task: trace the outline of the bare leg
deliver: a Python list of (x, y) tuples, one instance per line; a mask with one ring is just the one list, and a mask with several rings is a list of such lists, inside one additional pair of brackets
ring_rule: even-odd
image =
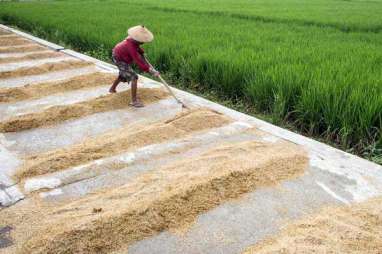
[(137, 97), (137, 83), (138, 79), (133, 79), (131, 82), (131, 91), (132, 101), (131, 105), (133, 105), (135, 107), (142, 107), (144, 106), (139, 100)]
[(110, 93), (116, 93), (116, 89), (118, 85), (121, 81), (121, 78), (120, 80), (119, 75), (113, 83), (109, 90)]
[(133, 103), (137, 102), (137, 79), (133, 79), (131, 82), (131, 91), (132, 101)]

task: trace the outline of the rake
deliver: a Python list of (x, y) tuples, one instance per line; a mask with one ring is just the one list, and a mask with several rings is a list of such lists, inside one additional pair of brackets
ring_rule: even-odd
[[(178, 98), (176, 96), (168, 84), (161, 76), (160, 74), (158, 77), (161, 82), (167, 90), (179, 104), (181, 104), (183, 108), (189, 109), (190, 108)], [(149, 59), (145, 58), (147, 63), (153, 68), (154, 68), (148, 60)]]

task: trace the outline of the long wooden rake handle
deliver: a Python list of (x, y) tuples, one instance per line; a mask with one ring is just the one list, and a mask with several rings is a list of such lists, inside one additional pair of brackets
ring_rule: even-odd
[(169, 85), (167, 83), (161, 76), (160, 74), (158, 77), (168, 91), (179, 103), (184, 104), (179, 100), (181, 99), (178, 99), (171, 89)]
[[(161, 82), (172, 96), (173, 96), (176, 101), (181, 104), (183, 108), (188, 108), (181, 100), (177, 98), (173, 91), (171, 89), (167, 82), (160, 76), (162, 75), (159, 75), (158, 78), (159, 78)], [(150, 62), (149, 62), (147, 58), (145, 58), (146, 62), (151, 66), (152, 69), (153, 67)]]

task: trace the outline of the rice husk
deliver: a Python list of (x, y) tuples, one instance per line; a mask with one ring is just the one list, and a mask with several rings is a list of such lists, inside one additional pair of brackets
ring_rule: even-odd
[(37, 198), (31, 196), (31, 197), (26, 200), (23, 200), (7, 208), (0, 210), (0, 227), (7, 226), (13, 227), (8, 237), (14, 244), (4, 249), (0, 248), (2, 254), (12, 254), (16, 253), (16, 249), (20, 247), (19, 244), (26, 241), (35, 230), (42, 226), (41, 219), (53, 208), (46, 203), (41, 201)]
[(26, 44), (30, 44), (31, 42), (31, 41), (21, 38), (22, 37), (16, 38), (11, 38), (7, 37), (3, 38), (0, 37), (0, 46), (13, 46)]
[(361, 203), (343, 207), (327, 207), (315, 214), (291, 224), (287, 226), (276, 236), (266, 239), (247, 249), (244, 253), (249, 254), (282, 253), (372, 253), (376, 254), (382, 252), (382, 197), (377, 197)]
[(12, 34), (10, 32), (2, 29), (0, 29), (0, 35), (7, 35)]
[(18, 47), (14, 47), (10, 46), (6, 48), (0, 48), (0, 53), (20, 53), (34, 51), (40, 51), (48, 49), (44, 47), (36, 44), (37, 45), (29, 45)]
[[(116, 250), (163, 231), (191, 224), (201, 214), (229, 200), (237, 198), (246, 193), (262, 186), (274, 185), (283, 180), (297, 177), (303, 173), (308, 164), (306, 153), (299, 147), (293, 144), (285, 142), (274, 144), (251, 141), (227, 145), (213, 149), (201, 155), (161, 167), (138, 177), (131, 182), (121, 187), (96, 193), (55, 209), (44, 217), (43, 226), (27, 240), (19, 250), (19, 253), (106, 253)], [(91, 212), (97, 208), (97, 213)]]
[(16, 57), (0, 58), (0, 64), (6, 63), (10, 63), (23, 61), (48, 58), (53, 58), (57, 57), (64, 56), (62, 53), (51, 51), (53, 52), (47, 52), (35, 53), (20, 57)]
[(1, 34), (0, 32), (0, 40), (3, 39), (9, 39), (11, 38), (16, 39), (23, 38), (18, 35), (14, 34), (12, 34), (8, 33), (10, 34)]
[[(109, 132), (103, 135), (85, 140), (81, 143), (65, 148), (27, 157), (24, 162), (23, 166), (19, 170), (15, 176), (19, 179), (35, 176), (58, 171), (98, 159), (106, 157), (140, 147), (186, 136), (193, 132), (222, 126), (230, 122), (230, 119), (218, 113), (205, 109), (198, 109), (179, 114), (176, 118), (166, 122), (160, 122), (146, 126), (129, 128), (129, 126)], [(192, 128), (185, 124), (189, 123)]]
[(70, 61), (64, 61), (56, 63), (47, 63), (40, 65), (32, 67), (25, 67), (10, 71), (0, 72), (0, 79), (5, 79), (25, 76), (32, 75), (37, 75), (59, 70), (72, 69), (88, 66), (92, 65), (93, 64), (89, 62), (79, 61), (74, 61), (68, 60)]
[(32, 99), (37, 99), (49, 95), (57, 93), (75, 90), (103, 85), (110, 83), (115, 79), (115, 75), (104, 73), (99, 72), (80, 76), (61, 81), (41, 83), (26, 86), (22, 87), (8, 88), (0, 88), (0, 102), (15, 102), (23, 100)]
[[(131, 100), (131, 93), (130, 90), (124, 92), (106, 95), (82, 102), (73, 104), (50, 107), (43, 111), (12, 117), (4, 121), (0, 122), (0, 132), (14, 132), (45, 126), (56, 124), (67, 120), (84, 117), (91, 114), (113, 110), (127, 108)], [(139, 90), (139, 95), (145, 103), (151, 103), (167, 97), (168, 95), (164, 90), (158, 89), (147, 89), (144, 88)]]

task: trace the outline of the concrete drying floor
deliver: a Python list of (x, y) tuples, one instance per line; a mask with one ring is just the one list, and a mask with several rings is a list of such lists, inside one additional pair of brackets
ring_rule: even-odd
[[(7, 27), (0, 26), (0, 162), (0, 252), (11, 253), (54, 253), (58, 251), (93, 253), (239, 253), (263, 239), (276, 233), (289, 222), (316, 212), (321, 208), (332, 205), (348, 205), (382, 195), (382, 167), (360, 158), (182, 91), (174, 91), (192, 109), (188, 112), (166, 94), (159, 83), (143, 77), (139, 80), (145, 107), (140, 109), (127, 107), (129, 86), (121, 84), (117, 95), (108, 95), (108, 88), (117, 71), (113, 66)], [(146, 211), (161, 217), (160, 223), (147, 215)], [(129, 222), (129, 216), (142, 223), (137, 226)], [(98, 74), (97, 78), (88, 83), (86, 78)], [(145, 212), (136, 213), (142, 206)], [(12, 40), (17, 40), (17, 45), (12, 44)]]

